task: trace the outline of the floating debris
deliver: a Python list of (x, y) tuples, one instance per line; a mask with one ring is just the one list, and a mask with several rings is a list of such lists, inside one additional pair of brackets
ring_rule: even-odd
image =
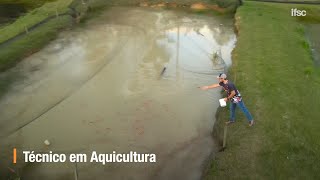
[(161, 77), (165, 72), (166, 70), (168, 65), (166, 64), (165, 64), (160, 75)]
[(49, 146), (50, 144), (49, 140), (45, 140), (44, 143), (45, 145)]

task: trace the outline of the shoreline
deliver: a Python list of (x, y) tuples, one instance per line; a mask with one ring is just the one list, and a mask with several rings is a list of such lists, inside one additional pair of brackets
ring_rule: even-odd
[[(252, 127), (248, 127), (244, 116), (239, 112), (236, 123), (228, 126), (227, 145), (226, 150), (217, 154), (211, 161), (210, 169), (204, 179), (231, 179), (235, 178), (246, 179), (275, 179), (279, 178), (318, 179), (319, 177), (317, 170), (320, 166), (311, 163), (319, 160), (319, 140), (316, 139), (318, 132), (315, 127), (319, 126), (317, 119), (319, 112), (313, 107), (319, 107), (318, 95), (320, 70), (313, 64), (310, 48), (307, 43), (305, 32), (308, 20), (319, 24), (317, 12), (320, 8), (313, 5), (305, 5), (270, 3), (246, 1), (237, 11), (235, 15), (235, 30), (237, 37), (237, 43), (232, 53), (233, 64), (228, 74), (239, 89), (249, 110), (253, 114), (256, 124)], [(213, 135), (219, 143), (223, 139), (224, 121), (229, 118), (228, 109), (220, 108), (217, 112), (217, 118), (213, 128)], [(294, 7), (307, 10), (313, 15), (305, 18), (297, 18), (289, 16), (287, 12)], [(311, 88), (301, 89), (296, 82), (304, 81), (306, 78), (310, 84)], [(284, 95), (286, 89), (290, 89), (292, 93)], [(315, 96), (308, 97), (311, 93)], [(296, 97), (299, 101), (293, 101)]]

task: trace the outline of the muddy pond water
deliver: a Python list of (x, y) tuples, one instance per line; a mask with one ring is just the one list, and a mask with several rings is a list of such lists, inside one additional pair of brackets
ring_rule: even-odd
[[(139, 153), (156, 153), (157, 163), (112, 163), (104, 165), (97, 163), (78, 163), (76, 167), (79, 179), (138, 179), (200, 179), (204, 163), (214, 148), (214, 144), (211, 135), (221, 89), (202, 91), (196, 87), (217, 82), (216, 76), (231, 64), (231, 52), (234, 47), (236, 39), (233, 29), (233, 22), (231, 18), (192, 14), (186, 12), (137, 8), (115, 7), (105, 11), (98, 17), (89, 21), (83, 26), (60, 33), (59, 37), (40, 51), (25, 59), (14, 68), (0, 75), (2, 77), (17, 76), (7, 92), (0, 100), (0, 125), (1, 145), (5, 150), (0, 156), (3, 173), (9, 174), (8, 167), (19, 169), (20, 175), (25, 179), (74, 179), (75, 163), (50, 163), (27, 164), (22, 162), (22, 158), (18, 158), (18, 164), (13, 167), (11, 161), (12, 148), (17, 146), (18, 154), (23, 150), (33, 150), (38, 152), (83, 153), (90, 155), (92, 151), (104, 153), (135, 151)], [(45, 140), (50, 140), (50, 146), (43, 145)]]

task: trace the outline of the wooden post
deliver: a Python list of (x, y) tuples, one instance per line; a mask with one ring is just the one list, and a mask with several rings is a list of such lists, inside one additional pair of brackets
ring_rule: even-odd
[(74, 174), (75, 180), (78, 180), (78, 173), (77, 166), (77, 162), (75, 162), (75, 167)]
[(226, 146), (227, 132), (227, 129), (228, 125), (225, 125), (224, 130), (223, 144), (223, 150)]

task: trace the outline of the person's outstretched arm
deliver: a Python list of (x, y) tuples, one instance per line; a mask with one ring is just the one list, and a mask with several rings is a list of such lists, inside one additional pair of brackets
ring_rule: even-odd
[(213, 84), (209, 86), (204, 86), (200, 87), (200, 89), (205, 90), (211, 89), (214, 88), (220, 87), (220, 85), (218, 84)]

